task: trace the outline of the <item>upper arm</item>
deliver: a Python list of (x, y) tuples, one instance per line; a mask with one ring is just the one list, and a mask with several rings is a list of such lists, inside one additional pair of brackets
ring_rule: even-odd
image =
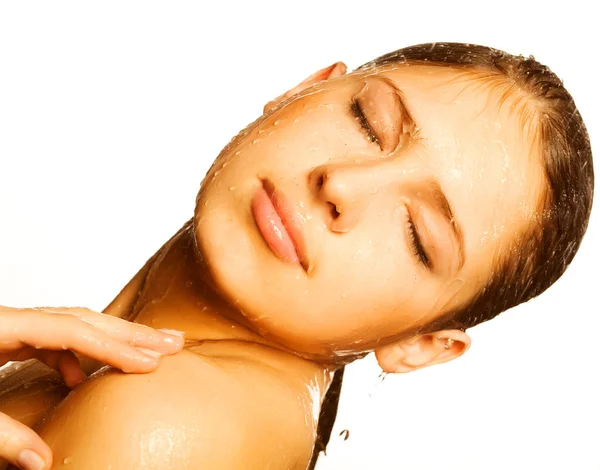
[(310, 457), (315, 429), (305, 423), (306, 405), (285, 382), (268, 373), (254, 374), (251, 364), (240, 371), (239, 363), (231, 367), (186, 351), (177, 355), (163, 358), (161, 365), (155, 372), (142, 375), (126, 375), (113, 370), (103, 371), (77, 389), (59, 406), (38, 430), (55, 454), (55, 468), (84, 469), (89, 470), (112, 468), (112, 470), (201, 468), (207, 470), (228, 468), (285, 470), (305, 467)]

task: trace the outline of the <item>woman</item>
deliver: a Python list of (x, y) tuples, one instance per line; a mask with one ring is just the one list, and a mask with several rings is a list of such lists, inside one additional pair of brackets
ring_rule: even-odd
[(134, 376), (103, 369), (69, 395), (37, 429), (54, 451), (54, 468), (251, 468), (305, 468), (310, 462), (320, 408), (336, 370), (373, 350), (384, 372), (406, 372), (457, 358), (471, 345), (466, 329), (542, 292), (560, 276), (576, 252), (587, 225), (591, 205), (593, 179), (589, 141), (579, 114), (559, 80), (539, 63), (478, 46), (439, 43), (410, 47), (371, 62), (347, 76), (341, 63), (320, 71), (266, 106), (265, 114), (224, 148), (202, 184), (193, 218), (148, 262), (107, 309), (105, 313), (142, 324), (186, 331), (187, 351), (164, 358), (156, 372)]

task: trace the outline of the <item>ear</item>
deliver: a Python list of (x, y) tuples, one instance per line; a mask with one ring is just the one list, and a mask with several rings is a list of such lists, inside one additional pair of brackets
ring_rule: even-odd
[(300, 84), (266, 104), (264, 108), (264, 113), (270, 110), (279, 104), (279, 103), (288, 98), (321, 81), (337, 77), (345, 74), (347, 69), (346, 65), (341, 62), (337, 62), (332, 65), (318, 71), (300, 83)]
[(466, 333), (460, 330), (445, 330), (419, 335), (412, 338), (379, 348), (375, 352), (378, 363), (385, 373), (405, 373), (425, 367), (446, 362), (461, 356), (470, 347), (471, 339)]

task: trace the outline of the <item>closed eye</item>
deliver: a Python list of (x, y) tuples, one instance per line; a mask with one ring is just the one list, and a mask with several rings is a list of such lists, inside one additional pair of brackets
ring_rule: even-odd
[(352, 99), (350, 110), (359, 123), (361, 127), (365, 133), (370, 142), (378, 144), (381, 149), (381, 144), (378, 137), (373, 130), (360, 105), (356, 99)]
[(413, 254), (418, 261), (422, 264), (428, 269), (431, 270), (432, 266), (431, 258), (427, 254), (424, 248), (420, 238), (419, 234), (409, 211), (406, 209), (406, 221), (408, 228), (409, 241)]

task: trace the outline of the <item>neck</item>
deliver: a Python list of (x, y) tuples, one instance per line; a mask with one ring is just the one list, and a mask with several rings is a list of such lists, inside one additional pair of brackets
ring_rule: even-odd
[(237, 350), (270, 363), (283, 361), (288, 372), (300, 374), (305, 380), (315, 385), (323, 396), (330, 382), (334, 367), (303, 358), (279, 344), (261, 335), (243, 315), (220, 296), (209, 275), (206, 267), (197, 253), (193, 225), (190, 220), (172, 239), (163, 246), (151, 261), (147, 276), (140, 290), (138, 299), (131, 313), (130, 320), (157, 328), (170, 328), (186, 332), (186, 345), (204, 354), (223, 354), (227, 351)]

